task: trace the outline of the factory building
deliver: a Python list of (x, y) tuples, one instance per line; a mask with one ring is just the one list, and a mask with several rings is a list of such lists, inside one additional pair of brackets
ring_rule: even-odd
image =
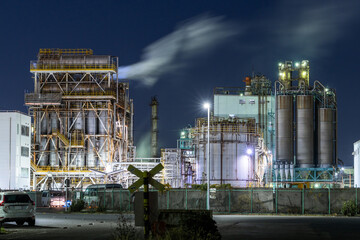
[(128, 95), (129, 86), (127, 82), (120, 82), (117, 75), (119, 58), (107, 55), (93, 55), (93, 51), (89, 49), (39, 49), (38, 60), (30, 62), (30, 71), (33, 75), (34, 83), (34, 92), (25, 95), (25, 102), (33, 119), (34, 132), (33, 137), (32, 165), (34, 169), (32, 179), (33, 189), (58, 188), (63, 188), (65, 179), (70, 179), (72, 187), (80, 187), (84, 185), (107, 181), (110, 176), (106, 174), (121, 168), (120, 164), (133, 156), (133, 123), (132, 100)]
[(206, 178), (207, 151), (210, 150), (210, 178), (211, 184), (230, 184), (235, 187), (264, 186), (271, 181), (272, 157), (272, 151), (275, 145), (275, 134), (274, 127), (275, 119), (275, 103), (274, 98), (271, 94), (271, 82), (264, 76), (254, 76), (245, 78), (245, 88), (238, 87), (234, 88), (222, 87), (218, 87), (214, 89), (214, 98), (213, 111), (210, 118), (209, 138), (210, 146), (207, 145), (208, 137), (208, 118), (197, 118), (195, 127), (184, 128), (178, 141), (178, 149), (180, 149), (180, 154), (182, 170), (182, 181), (189, 185), (195, 183), (200, 184), (206, 182)]
[(327, 88), (318, 81), (315, 81), (312, 87), (309, 82), (309, 63), (306, 59), (302, 61), (294, 63), (287, 61), (279, 63), (279, 80), (275, 82), (276, 108), (276, 152), (274, 168), (275, 181), (298, 181), (329, 182), (333, 181), (334, 168), (337, 164), (337, 109), (336, 94), (334, 89)]
[(22, 113), (14, 111), (1, 111), (0, 116), (0, 189), (4, 190), (8, 189), (17, 190), (21, 189), (26, 190), (30, 189), (30, 170), (31, 130), (31, 117)]

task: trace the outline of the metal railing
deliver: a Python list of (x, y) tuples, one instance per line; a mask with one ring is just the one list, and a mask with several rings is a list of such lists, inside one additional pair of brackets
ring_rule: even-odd
[(31, 61), (30, 64), (30, 71), (41, 71), (62, 70), (104, 70), (109, 71), (116, 72), (116, 65), (114, 64), (71, 64), (51, 63), (40, 63), (37, 61)]

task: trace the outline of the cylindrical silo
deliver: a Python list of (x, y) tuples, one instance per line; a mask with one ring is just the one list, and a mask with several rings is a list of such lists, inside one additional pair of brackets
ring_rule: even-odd
[(318, 165), (323, 168), (327, 168), (330, 167), (333, 163), (333, 113), (332, 109), (328, 108), (321, 108), (317, 111), (319, 112), (318, 127)]
[(100, 113), (99, 124), (99, 134), (102, 135), (106, 134), (107, 126), (107, 116), (108, 114), (106, 110), (102, 110)]
[(44, 135), (48, 134), (48, 114), (46, 113), (44, 113), (44, 115), (41, 121), (41, 134)]
[(58, 117), (56, 113), (57, 112), (52, 112), (50, 115), (51, 128), (51, 132), (57, 132), (55, 131), (59, 130), (59, 124)]
[(296, 121), (297, 125), (296, 138), (296, 149), (297, 147), (296, 155), (297, 163), (299, 167), (303, 168), (314, 167), (313, 157), (314, 153), (313, 142), (313, 133), (314, 135), (313, 128), (313, 96), (309, 95), (297, 95), (297, 102)]
[(293, 163), (294, 156), (293, 145), (293, 97), (290, 95), (277, 95), (276, 120), (277, 118), (276, 127), (277, 128), (276, 135), (276, 160), (285, 162), (289, 163)]
[(40, 152), (39, 156), (38, 166), (47, 166), (48, 164), (48, 155), (46, 143), (47, 143), (47, 138), (42, 138), (40, 142)]
[(199, 126), (199, 131), (196, 137), (197, 143), (197, 148), (195, 153), (196, 155), (196, 182), (197, 184), (201, 184), (205, 182), (206, 180), (205, 174), (206, 170), (206, 161), (205, 157), (206, 155), (206, 151), (207, 151), (205, 142), (207, 138), (207, 134), (204, 133), (208, 130), (203, 126)]
[(57, 142), (57, 140), (58, 139), (54, 138), (52, 139), (51, 139), (49, 143), (50, 145), (50, 157), (49, 162), (51, 167), (58, 167), (59, 165), (59, 160), (57, 154), (56, 146)]
[(95, 111), (90, 111), (88, 112), (87, 121), (87, 134), (93, 135), (96, 134), (97, 124)]
[(80, 152), (77, 152), (76, 159), (76, 166), (80, 168), (85, 166), (85, 164), (84, 153), (82, 151), (78, 151)]
[(95, 137), (90, 137), (88, 141), (87, 148), (87, 157), (86, 155), (87, 167), (93, 168), (91, 167), (96, 167), (96, 159), (95, 148)]
[[(83, 128), (83, 112), (80, 110), (79, 112), (75, 112), (73, 118), (75, 122), (74, 125), (74, 129), (77, 130), (82, 130)], [(80, 108), (80, 104), (79, 103), (77, 108)]]

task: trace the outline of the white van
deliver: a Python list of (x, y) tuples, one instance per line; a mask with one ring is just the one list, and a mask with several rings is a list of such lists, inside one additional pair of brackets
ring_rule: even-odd
[(35, 226), (35, 202), (31, 200), (27, 193), (21, 192), (0, 192), (0, 223), (7, 222), (15, 222), (19, 225), (23, 225), (26, 221), (30, 226)]

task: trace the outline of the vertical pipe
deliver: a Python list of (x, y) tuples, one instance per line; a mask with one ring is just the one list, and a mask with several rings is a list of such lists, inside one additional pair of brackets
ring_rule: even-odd
[(150, 105), (152, 110), (151, 111), (151, 129), (152, 127), (151, 134), (151, 155), (153, 158), (158, 157), (158, 106), (159, 104), (157, 99), (156, 96), (153, 96)]

